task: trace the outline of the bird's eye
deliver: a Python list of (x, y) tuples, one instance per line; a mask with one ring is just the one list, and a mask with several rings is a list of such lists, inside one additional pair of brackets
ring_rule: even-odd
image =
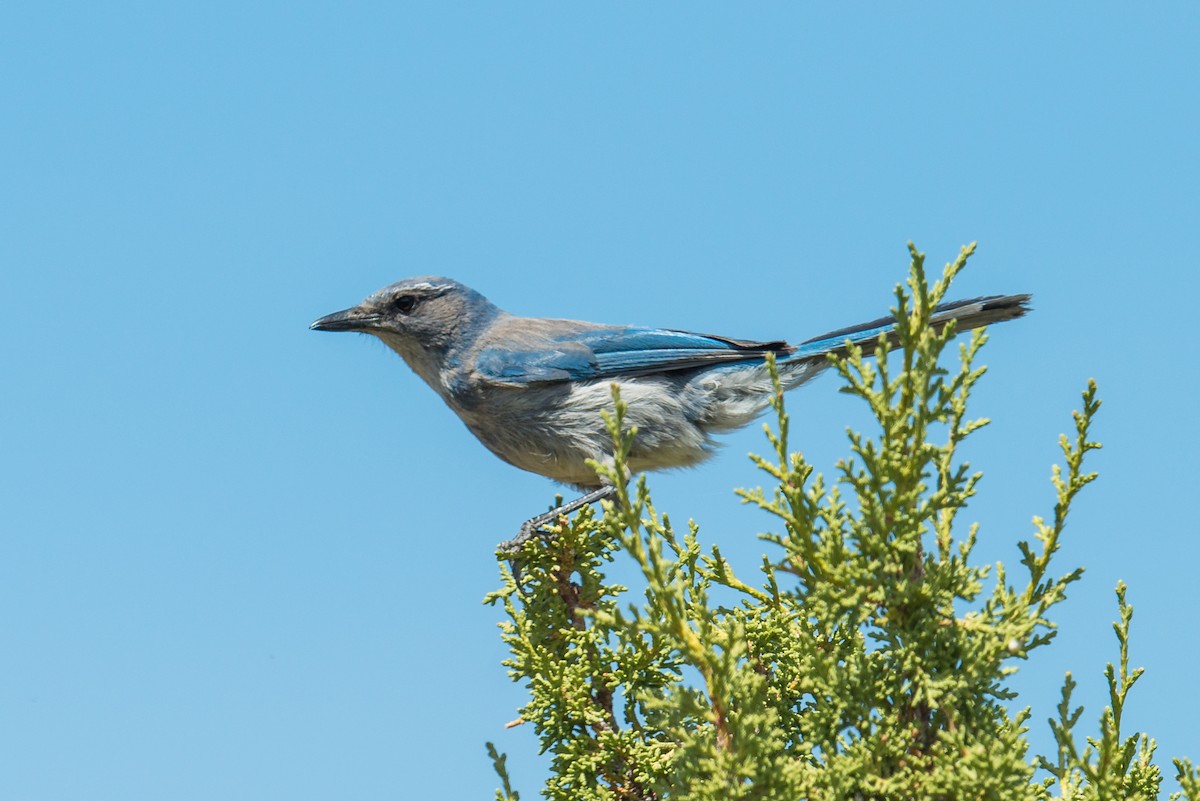
[(415, 295), (399, 295), (392, 301), (392, 305), (395, 310), (403, 314), (408, 314), (416, 307), (418, 299)]

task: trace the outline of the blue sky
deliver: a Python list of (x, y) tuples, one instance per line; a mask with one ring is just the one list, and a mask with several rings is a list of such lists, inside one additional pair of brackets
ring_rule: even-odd
[[(290, 798), (492, 797), (484, 740), (508, 750), (515, 781), (532, 796), (544, 769), (528, 727), (504, 731), (524, 696), (499, 667), (498, 611), (479, 602), (498, 582), (491, 548), (561, 490), (493, 459), (395, 356), (368, 338), (312, 334), (306, 324), (400, 277), (432, 273), (454, 276), (516, 313), (667, 326), (748, 338), (803, 338), (885, 313), (913, 239), (937, 267), (974, 239), (980, 252), (952, 294), (1034, 292), (1036, 313), (993, 330), (974, 410), (995, 420), (966, 449), (986, 477), (966, 517), (982, 522), (979, 558), (1015, 564), (1032, 515), (1052, 512), (1049, 469), (1088, 377), (1101, 384), (1099, 479), (1074, 508), (1058, 568), (1088, 567), (1058, 614), (1062, 636), (1022, 666), (1016, 683), (1034, 709), (1034, 743), (1048, 748), (1046, 725), (1065, 670), (1075, 671), (1092, 726), (1104, 702), (1102, 664), (1115, 657), (1113, 585), (1124, 578), (1134, 607), (1133, 661), (1146, 667), (1125, 720), (1158, 738), (1161, 757), (1200, 756), (1196, 664), (1195, 371), (1187, 366), (1198, 284), (1192, 240), (1200, 220), (1200, 113), (1195, 102), (1200, 15), (1194, 4), (760, 4), (111, 4), (7, 4), (0, 16), (0, 288), (4, 303), (0, 405), (0, 796), (13, 799)], [(767, 518), (738, 504), (731, 489), (761, 483), (744, 454), (768, 446), (753, 426), (702, 469), (653, 477), (656, 504), (679, 520), (694, 516), (706, 537), (752, 575)], [(794, 443), (825, 473), (847, 449), (843, 431), (866, 418), (829, 375), (791, 396)]]

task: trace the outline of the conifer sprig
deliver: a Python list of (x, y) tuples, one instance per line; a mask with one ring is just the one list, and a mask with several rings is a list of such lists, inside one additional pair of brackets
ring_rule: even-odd
[[(981, 330), (959, 346), (956, 370), (940, 364), (955, 327), (931, 325), (931, 316), (974, 250), (967, 246), (931, 286), (922, 254), (912, 247), (909, 279), (896, 292), (895, 333), (877, 340), (871, 354), (856, 346), (830, 362), (848, 393), (868, 405), (879, 427), (872, 433), (849, 432), (850, 453), (828, 481), (791, 448), (782, 388), (772, 359), (774, 426), (765, 426), (771, 457), (751, 456), (774, 486), (737, 491), (741, 499), (772, 514), (779, 529), (766, 533), (760, 581), (740, 576), (716, 545), (705, 545), (694, 521), (680, 532), (655, 507), (644, 475), (628, 485), (628, 453), (638, 433), (625, 425), (626, 407), (616, 387), (607, 421), (614, 448), (612, 461), (593, 465), (601, 477), (621, 489), (615, 501), (560, 522), (550, 537), (530, 540), (515, 557), (520, 574), (501, 561), (502, 588), (486, 599), (505, 610), (501, 633), (511, 652), (505, 666), (530, 692), (519, 718), (532, 724), (551, 762), (543, 796), (564, 801), (705, 799), (1017, 799), (1156, 798), (1162, 774), (1153, 763), (1154, 741), (1121, 729), (1128, 692), (1142, 674), (1128, 665), (1130, 609), (1118, 588), (1120, 661), (1106, 672), (1111, 695), (1099, 731), (1081, 750), (1075, 732), (1083, 711), (1070, 707), (1074, 680), (1068, 675), (1052, 730), (1058, 750), (1054, 761), (1028, 756), (1028, 709), (1013, 708), (1009, 677), (1033, 650), (1053, 640), (1051, 612), (1083, 570), (1055, 573), (1055, 562), (1071, 504), (1096, 474), (1084, 471), (1092, 422), (1101, 404), (1091, 381), (1074, 416), (1074, 437), (1061, 437), (1064, 465), (1052, 471), (1055, 502), (1052, 523), (1034, 517), (1036, 545), (1017, 544), (1028, 579), (1014, 586), (1002, 566), (978, 565), (971, 559), (980, 528), (958, 525), (959, 515), (980, 487), (981, 475), (958, 457), (958, 446), (989, 423), (968, 413), (968, 396), (985, 371), (974, 364), (987, 338)], [(1200, 777), (1190, 761), (1175, 762), (1183, 798), (1200, 801)], [(624, 587), (605, 575), (614, 559), (630, 561), (638, 587)], [(503, 756), (488, 748), (503, 785), (496, 798), (515, 801)]]

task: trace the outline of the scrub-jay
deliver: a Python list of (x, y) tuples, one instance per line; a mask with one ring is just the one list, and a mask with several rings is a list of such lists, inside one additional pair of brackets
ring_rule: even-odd
[[(714, 452), (714, 435), (747, 425), (768, 406), (773, 386), (763, 358), (773, 352), (784, 389), (796, 388), (828, 367), (827, 354), (845, 352), (847, 342), (871, 342), (895, 326), (889, 317), (834, 331), (795, 345), (782, 341), (756, 342), (668, 329), (605, 325), (568, 320), (520, 317), (504, 312), (475, 290), (445, 277), (418, 277), (400, 281), (375, 292), (358, 305), (317, 319), (310, 327), (322, 331), (351, 331), (373, 334), (395, 351), (446, 403), (486, 447), (509, 464), (591, 492), (525, 523), (517, 539), (501, 547), (514, 547), (560, 515), (615, 494), (588, 465), (586, 460), (611, 461), (611, 440), (599, 412), (611, 406), (611, 384), (616, 382), (627, 405), (626, 423), (639, 429), (627, 466), (634, 472), (699, 464)], [(1022, 316), (1028, 309), (1029, 294), (981, 297), (937, 306), (931, 323), (939, 327), (955, 319), (960, 332)]]

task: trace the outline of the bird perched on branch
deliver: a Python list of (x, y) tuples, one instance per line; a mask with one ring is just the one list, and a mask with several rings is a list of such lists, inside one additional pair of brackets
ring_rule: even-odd
[[(871, 342), (895, 328), (891, 317), (841, 329), (798, 343), (749, 341), (668, 329), (606, 325), (570, 320), (520, 317), (501, 310), (476, 291), (450, 278), (420, 277), (399, 281), (372, 294), (358, 305), (317, 319), (310, 327), (320, 331), (352, 331), (374, 335), (396, 352), (447, 404), (486, 447), (507, 463), (589, 492), (582, 497), (525, 522), (518, 537), (500, 547), (512, 549), (559, 516), (615, 494), (587, 463), (589, 459), (611, 462), (612, 441), (599, 412), (612, 406), (611, 384), (616, 383), (628, 407), (624, 421), (639, 430), (627, 463), (631, 471), (693, 466), (712, 455), (715, 435), (747, 425), (769, 405), (773, 385), (764, 358), (773, 353), (784, 389), (798, 387), (828, 366), (827, 354), (845, 352), (848, 343)], [(1029, 294), (981, 297), (937, 306), (930, 323), (938, 328), (955, 319), (959, 332), (1022, 316), (1028, 309)]]

